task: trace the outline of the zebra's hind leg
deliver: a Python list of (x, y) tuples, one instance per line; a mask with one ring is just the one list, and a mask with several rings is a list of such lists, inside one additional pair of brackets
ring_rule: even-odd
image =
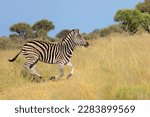
[(71, 62), (68, 62), (67, 65), (68, 66), (72, 68), (71, 72), (67, 75), (67, 79), (68, 79), (73, 75), (74, 71), (74, 67)]
[(44, 81), (44, 80), (40, 74), (36, 72), (35, 67), (37, 65), (34, 65), (31, 69), (31, 73), (33, 76), (33, 80), (39, 82)]
[(41, 82), (39, 81), (44, 81), (44, 80), (39, 73), (36, 72), (35, 67), (38, 60), (33, 60), (35, 61), (27, 61), (24, 65), (25, 68), (29, 71), (30, 71), (31, 74), (33, 79), (32, 81)]

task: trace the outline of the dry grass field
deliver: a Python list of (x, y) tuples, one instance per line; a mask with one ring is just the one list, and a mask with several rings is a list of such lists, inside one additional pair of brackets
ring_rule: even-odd
[[(150, 99), (150, 36), (145, 34), (140, 36), (129, 36), (125, 37), (117, 36), (112, 36), (111, 38), (99, 39), (91, 41), (89, 48), (79, 47), (75, 50), (72, 60), (72, 62), (76, 68), (73, 76), (68, 80), (66, 80), (66, 76), (70, 70), (70, 68), (66, 66), (65, 69), (65, 76), (61, 80), (55, 81), (46, 81), (42, 83), (31, 82), (30, 78), (29, 80), (30, 74), (22, 67), (25, 60), (22, 55), (13, 63), (9, 63), (8, 59), (13, 57), (19, 50), (6, 50), (0, 51), (0, 99), (48, 99), (52, 100), (63, 99), (73, 100), (88, 99), (144, 99)], [(57, 74), (58, 70), (56, 65), (52, 65), (39, 62), (37, 66), (38, 72), (46, 79), (50, 78), (49, 77)]]

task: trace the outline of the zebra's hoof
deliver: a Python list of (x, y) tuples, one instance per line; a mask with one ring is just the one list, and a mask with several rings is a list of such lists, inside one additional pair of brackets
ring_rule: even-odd
[(32, 80), (30, 81), (39, 83), (41, 82), (44, 82), (44, 80), (42, 76), (32, 75)]
[(68, 79), (73, 75), (71, 73), (67, 75), (67, 79)]
[(39, 78), (39, 82), (44, 82), (45, 81), (44, 78), (40, 76)]
[(55, 76), (52, 76), (48, 79), (51, 80), (55, 80)]

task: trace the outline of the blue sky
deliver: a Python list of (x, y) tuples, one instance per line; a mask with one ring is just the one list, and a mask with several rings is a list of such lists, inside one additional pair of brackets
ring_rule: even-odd
[(87, 33), (93, 31), (94, 29), (98, 29), (103, 28), (114, 23), (113, 17), (114, 17), (116, 11), (120, 9), (131, 8), (131, 9), (135, 7), (135, 6), (138, 2), (142, 2), (145, 0), (1, 0), (0, 3), (0, 36), (7, 36), (13, 32), (9, 32), (9, 28), (12, 24), (20, 22), (24, 22), (28, 23), (32, 25), (33, 24), (37, 21), (43, 19), (47, 19), (53, 22), (55, 26), (54, 30), (49, 32), (49, 36), (53, 37), (59, 32), (63, 29), (68, 29), (79, 28), (81, 32), (85, 32)]

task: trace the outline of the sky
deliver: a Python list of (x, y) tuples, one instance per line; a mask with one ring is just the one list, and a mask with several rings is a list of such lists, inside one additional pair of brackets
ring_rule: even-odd
[(95, 29), (100, 29), (108, 26), (115, 23), (113, 19), (115, 14), (117, 10), (121, 9), (125, 9), (127, 8), (131, 9), (135, 8), (136, 4), (140, 2), (143, 2), (145, 0), (0, 0), (0, 36), (7, 36), (13, 33), (9, 31), (9, 27), (15, 23), (24, 22), (28, 23), (28, 24), (32, 25), (37, 21), (41, 20), (42, 19), (47, 19), (53, 22), (55, 26), (55, 29), (49, 32), (49, 36), (53, 37), (62, 30), (65, 29), (71, 29), (78, 28), (83, 34), (83, 32), (87, 33), (91, 32)]

